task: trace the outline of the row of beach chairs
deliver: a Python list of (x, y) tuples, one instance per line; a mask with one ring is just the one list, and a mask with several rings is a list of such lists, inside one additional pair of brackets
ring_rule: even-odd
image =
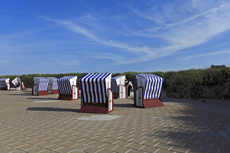
[[(108, 113), (113, 111), (113, 99), (122, 98), (127, 98), (128, 93), (128, 89), (125, 85), (125, 76), (118, 76), (111, 78), (112, 74), (110, 73), (88, 73), (80, 79), (81, 93), (81, 108), (80, 112), (95, 113)], [(38, 95), (59, 94), (58, 100), (79, 100), (79, 87), (77, 87), (77, 76), (65, 76), (59, 79), (52, 77), (34, 77), (34, 85), (32, 89), (32, 95)], [(137, 87), (134, 91), (134, 105), (138, 107), (142, 107), (147, 108), (155, 107), (164, 106), (162, 102), (162, 94), (163, 78), (153, 74), (136, 74), (137, 83)], [(8, 82), (9, 85), (9, 79)]]

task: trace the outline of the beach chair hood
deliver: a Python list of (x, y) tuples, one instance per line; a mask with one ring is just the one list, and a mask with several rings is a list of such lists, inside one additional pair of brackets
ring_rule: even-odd
[(107, 93), (107, 89), (110, 88), (111, 88), (111, 73), (88, 73), (80, 79), (81, 91), (82, 98), (82, 102), (93, 103), (108, 103), (107, 98), (108, 94)]
[(160, 98), (162, 88), (163, 84), (163, 80), (164, 80), (163, 78), (154, 74), (136, 74), (137, 82), (137, 87), (143, 86), (144, 90), (143, 97), (144, 95), (143, 99), (149, 99)]

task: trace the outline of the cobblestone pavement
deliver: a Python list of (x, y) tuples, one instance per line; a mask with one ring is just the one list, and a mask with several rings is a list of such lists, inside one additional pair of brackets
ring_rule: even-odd
[(226, 127), (230, 122), (230, 116), (222, 113), (217, 113), (206, 111), (196, 108), (172, 105), (166, 105), (163, 107), (143, 109), (145, 108), (138, 108), (133, 106), (133, 98), (126, 99), (114, 100), (114, 111), (107, 115), (121, 116), (113, 120), (99, 121), (79, 120), (78, 118), (94, 116), (100, 114), (80, 113), (80, 100), (73, 101), (61, 100), (57, 100), (58, 95), (36, 96), (31, 96), (31, 90), (23, 91), (10, 91), (0, 91), (0, 153), (17, 153), (21, 152), (36, 153), (47, 153), (51, 152), (70, 153), (80, 152), (91, 153), (103, 153), (110, 152), (127, 153), (144, 152), (151, 153), (155, 152), (160, 153), (176, 152), (181, 153), (207, 152), (214, 153), (229, 153), (230, 147), (230, 142), (219, 134), (220, 131), (224, 132)]

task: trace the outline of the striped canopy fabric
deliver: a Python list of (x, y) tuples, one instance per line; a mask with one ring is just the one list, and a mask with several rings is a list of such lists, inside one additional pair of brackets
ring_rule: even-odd
[(142, 98), (146, 99), (149, 99), (160, 98), (162, 88), (163, 84), (163, 80), (164, 80), (163, 78), (158, 76), (154, 74), (136, 74), (136, 78), (139, 79), (136, 81), (144, 80), (145, 83), (143, 96), (145, 96)]
[(19, 79), (21, 78), (17, 77), (15, 79), (11, 81), (12, 83), (13, 84), (15, 85), (13, 86), (17, 86), (19, 81), (21, 80)]
[(52, 83), (52, 90), (57, 90), (58, 89), (58, 85), (57, 81), (58, 79), (54, 77), (47, 77), (48, 80), (49, 78), (49, 83)]
[(119, 92), (118, 85), (123, 84), (121, 85), (125, 85), (125, 75), (118, 75), (120, 76), (116, 76), (111, 79), (111, 88), (114, 93), (118, 93)]
[(80, 79), (81, 90), (82, 100), (83, 102), (92, 103), (108, 103), (107, 98), (107, 89), (111, 87), (111, 73), (88, 73)]
[(48, 84), (49, 80), (44, 77), (34, 77), (34, 84), (38, 84), (38, 91), (44, 91), (48, 90)]
[(59, 94), (72, 94), (72, 85), (77, 85), (77, 76), (65, 76), (61, 78), (60, 77), (57, 81), (58, 85)]
[(9, 82), (9, 78), (1, 78), (0, 81), (0, 87), (7, 87), (7, 85)]

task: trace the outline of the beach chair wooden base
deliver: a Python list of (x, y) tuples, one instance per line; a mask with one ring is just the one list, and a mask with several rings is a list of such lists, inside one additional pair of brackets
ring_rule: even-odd
[(59, 94), (59, 91), (57, 90), (52, 90), (52, 94)]
[(0, 90), (7, 90), (7, 87), (0, 87)]
[(96, 113), (107, 114), (109, 113), (113, 110), (113, 108), (110, 112), (108, 108), (109, 107), (107, 103), (102, 103), (104, 104), (100, 103), (83, 103), (83, 106), (82, 104), (80, 112), (83, 113)]
[(134, 106), (145, 108), (161, 107), (165, 105), (162, 102), (162, 95), (161, 93), (160, 98), (148, 99), (143, 99), (143, 87), (141, 86), (142, 87), (138, 87), (134, 92)]
[(38, 91), (38, 96), (47, 95), (49, 95), (48, 91)]
[(161, 100), (157, 98), (158, 99), (149, 99), (143, 100), (143, 104), (144, 108), (150, 108), (157, 107), (161, 107), (165, 105), (161, 102), (163, 101), (159, 101)]

